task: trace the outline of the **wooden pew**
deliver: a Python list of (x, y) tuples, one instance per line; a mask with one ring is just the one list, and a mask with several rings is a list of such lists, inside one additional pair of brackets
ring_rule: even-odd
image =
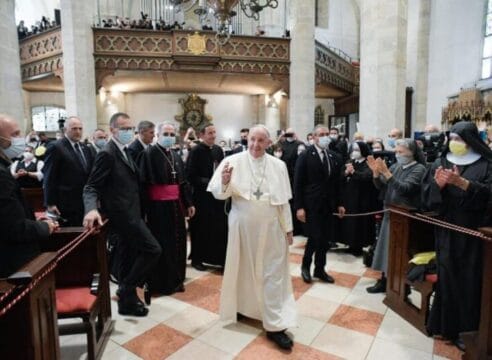
[[(111, 319), (111, 310), (109, 284), (109, 277), (106, 252), (105, 230), (91, 236), (81, 243), (76, 250), (60, 261), (56, 270), (56, 290), (58, 319), (82, 319), (82, 323), (60, 324), (59, 329), (60, 335), (67, 335), (83, 333), (87, 334), (87, 351), (89, 360), (98, 359), (102, 356), (103, 351), (113, 327)], [(53, 234), (51, 241), (45, 244), (43, 251), (53, 251), (61, 248), (83, 232), (83, 228), (74, 227), (62, 228), (58, 232)], [(91, 287), (96, 274), (100, 275), (95, 288), (95, 294), (91, 294)]]
[[(492, 359), (492, 241), (483, 240), (484, 249), (483, 254), (484, 265), (483, 270), (482, 294), (481, 307), (481, 315), (480, 319), (479, 330), (475, 332), (462, 333), (461, 336), (465, 343), (466, 351), (462, 358), (465, 360), (483, 360)], [(487, 236), (492, 238), (492, 228), (481, 228), (480, 231)]]
[(44, 204), (44, 200), (43, 189), (41, 188), (21, 188), (21, 191), (26, 201), (29, 205), (33, 212), (44, 212), (45, 209)]
[[(391, 212), (390, 215), (390, 228), (389, 251), (386, 297), (384, 301), (386, 305), (405, 319), (422, 332), (427, 335), (425, 326), (428, 314), (430, 297), (433, 290), (433, 285), (430, 281), (418, 282), (411, 282), (407, 280), (408, 263), (416, 253), (430, 251), (434, 251), (434, 230), (432, 225), (413, 219), (407, 216)], [(420, 293), (421, 300), (419, 306), (412, 303), (408, 296), (410, 291), (416, 291)], [(408, 213), (410, 213), (411, 209), (397, 206), (392, 206), (391, 208)]]
[[(52, 271), (38, 282), (29, 293), (16, 304), (4, 315), (0, 317), (0, 359), (33, 360), (42, 360), (51, 359), (56, 360), (60, 358), (56, 310), (55, 289), (55, 272)], [(52, 252), (40, 255), (18, 270), (28, 272), (35, 278), (54, 264), (56, 253)], [(0, 295), (14, 288), (14, 298), (24, 287), (16, 288), (3, 279), (0, 283)]]

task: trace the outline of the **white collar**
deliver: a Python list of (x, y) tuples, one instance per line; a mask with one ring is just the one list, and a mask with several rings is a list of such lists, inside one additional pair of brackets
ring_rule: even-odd
[(114, 142), (122, 153), (124, 153), (124, 149), (126, 148), (126, 145), (121, 144), (115, 137), (112, 137), (113, 142)]
[(324, 153), (327, 149), (325, 149), (321, 148), (318, 144), (315, 143), (314, 145), (318, 152), (318, 154)]
[(263, 160), (266, 159), (266, 153), (265, 153), (261, 156), (257, 158), (254, 158), (250, 153), (248, 149), (248, 155), (249, 161), (250, 161), (254, 164), (258, 164), (263, 163)]
[(150, 145), (149, 144), (145, 144), (141, 139), (139, 135), (137, 138), (139, 142), (140, 142), (144, 149), (148, 149), (146, 148)]
[(475, 162), (481, 158), (481, 155), (475, 152), (471, 149), (469, 149), (468, 153), (462, 156), (458, 156), (453, 154), (454, 153), (448, 152), (446, 155), (446, 159), (452, 163), (458, 165), (467, 165), (471, 164)]
[(74, 146), (75, 148), (75, 144), (77, 144), (80, 142), (75, 142), (71, 140), (68, 136), (65, 136), (68, 141), (69, 141), (73, 148)]

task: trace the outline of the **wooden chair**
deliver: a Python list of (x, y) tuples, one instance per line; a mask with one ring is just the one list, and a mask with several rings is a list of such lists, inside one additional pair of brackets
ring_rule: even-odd
[[(82, 323), (59, 324), (59, 335), (69, 335), (83, 333), (87, 334), (87, 352), (89, 360), (98, 359), (102, 356), (103, 351), (113, 327), (111, 319), (111, 311), (108, 268), (106, 254), (105, 231), (88, 237), (71, 253), (59, 262), (56, 271), (56, 302), (58, 319), (81, 319)], [(68, 243), (83, 232), (83, 228), (61, 228), (59, 232), (53, 234), (48, 250), (56, 250)]]

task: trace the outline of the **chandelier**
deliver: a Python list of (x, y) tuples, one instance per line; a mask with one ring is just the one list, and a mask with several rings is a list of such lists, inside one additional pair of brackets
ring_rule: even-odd
[[(236, 11), (232, 10), (239, 2), (241, 9), (247, 17), (252, 18), (257, 21), (259, 20), (259, 13), (265, 8), (269, 7), (274, 8), (278, 8), (278, 0), (199, 0), (199, 5), (193, 12), (198, 15), (201, 21), (205, 18), (209, 11), (213, 13), (218, 22), (217, 29), (217, 33), (216, 37), (220, 44), (223, 45), (229, 40), (230, 36), (229, 28), (231, 23), (231, 18), (237, 15)], [(190, 0), (174, 0), (178, 2), (184, 3)]]

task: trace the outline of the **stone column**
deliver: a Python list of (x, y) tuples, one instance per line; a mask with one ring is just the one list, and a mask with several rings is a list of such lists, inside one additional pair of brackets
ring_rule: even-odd
[(65, 104), (68, 116), (74, 115), (80, 117), (84, 125), (84, 135), (89, 135), (97, 126), (96, 97), (95, 68), (93, 54), (93, 36), (91, 27), (93, 16), (96, 12), (94, 1), (81, 1), (61, 0), (62, 34), (64, 77)]
[(315, 0), (305, 0), (299, 1), (295, 0), (290, 2), (290, 27), (291, 33), (290, 56), (291, 60), (290, 73), (289, 112), (289, 126), (294, 127), (297, 132), (299, 137), (305, 138), (306, 134), (310, 132), (314, 125), (315, 91), (315, 47), (314, 38), (315, 28), (314, 24), (315, 20)]
[(390, 129), (396, 127), (403, 130), (405, 117), (406, 56), (407, 12), (407, 0), (366, 0), (361, 2), (361, 46), (360, 89), (360, 120), (357, 129), (367, 136), (377, 136), (386, 138)]
[(430, 16), (431, 12), (431, 2), (426, 0), (420, 0), (419, 4), (417, 36), (417, 54), (416, 67), (417, 71), (416, 76), (416, 86), (414, 100), (415, 120), (413, 130), (422, 132), (428, 122), (439, 124), (439, 119), (427, 119), (427, 99), (428, 79), (429, 57)]
[(318, 0), (317, 5), (318, 3), (317, 10), (317, 18), (318, 22), (317, 26), (321, 28), (328, 29), (329, 27), (329, 1), (331, 0)]
[(0, 113), (6, 113), (14, 117), (18, 121), (22, 131), (26, 131), (26, 122), (22, 92), (19, 51), (19, 45), (15, 20), (15, 0), (4, 0), (0, 2), (0, 32), (2, 35), (2, 41), (0, 41)]

